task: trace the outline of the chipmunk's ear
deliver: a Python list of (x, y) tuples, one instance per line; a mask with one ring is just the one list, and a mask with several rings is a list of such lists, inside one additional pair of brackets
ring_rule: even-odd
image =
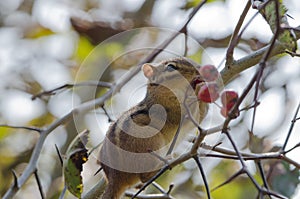
[(147, 78), (151, 78), (154, 74), (154, 68), (151, 64), (147, 63), (142, 66), (142, 70), (144, 74), (145, 77)]

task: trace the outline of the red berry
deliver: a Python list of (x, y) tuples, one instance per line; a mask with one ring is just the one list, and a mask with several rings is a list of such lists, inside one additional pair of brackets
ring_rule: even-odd
[(221, 115), (225, 117), (226, 118), (228, 114), (228, 109), (226, 107), (222, 107), (221, 110)]
[(223, 105), (224, 106), (228, 106), (229, 104), (232, 105), (232, 108), (236, 102), (238, 98), (238, 96), (237, 92), (229, 90), (225, 90), (227, 91), (222, 92), (221, 97), (221, 101)]
[(211, 82), (206, 84), (201, 87), (198, 93), (198, 99), (204, 102), (211, 103), (215, 101), (219, 98), (219, 88), (217, 84), (213, 82)]
[[(221, 110), (221, 114), (225, 117), (227, 117), (229, 113), (236, 103), (238, 99), (238, 95), (237, 92), (230, 90), (226, 90), (228, 91), (224, 91), (221, 95), (221, 101), (223, 106), (222, 106)], [(239, 116), (239, 112), (240, 111), (236, 112), (235, 116), (234, 116), (235, 118)]]
[(200, 75), (205, 79), (205, 81), (209, 82), (217, 80), (219, 76), (219, 73), (217, 69), (214, 65), (206, 65), (202, 66), (199, 70)]

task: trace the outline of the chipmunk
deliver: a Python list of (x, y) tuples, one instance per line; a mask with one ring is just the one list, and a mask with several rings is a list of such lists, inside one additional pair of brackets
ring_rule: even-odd
[[(148, 79), (146, 96), (141, 102), (121, 115), (119, 119), (110, 126), (100, 150), (99, 161), (104, 171), (108, 183), (101, 199), (117, 199), (121, 197), (127, 188), (140, 182), (145, 182), (155, 175), (164, 163), (159, 158), (151, 153), (152, 152), (162, 157), (166, 155), (166, 152), (169, 148), (172, 141), (176, 135), (178, 128), (181, 128), (181, 122), (187, 113), (186, 109), (183, 105), (187, 93), (193, 93), (195, 96), (195, 90), (191, 84), (194, 78), (200, 76), (198, 70), (199, 66), (190, 59), (181, 57), (163, 61), (157, 64), (153, 64), (147, 63), (142, 66), (142, 71), (144, 75)], [(195, 119), (200, 123), (206, 114), (207, 109), (207, 105), (203, 102), (196, 101), (195, 106), (189, 109), (194, 112)]]

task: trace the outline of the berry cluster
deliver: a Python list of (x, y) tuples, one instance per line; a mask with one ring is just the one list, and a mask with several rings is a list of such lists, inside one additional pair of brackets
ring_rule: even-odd
[[(232, 90), (225, 90), (221, 93), (221, 90), (219, 85), (217, 81), (220, 76), (220, 75), (217, 69), (214, 65), (203, 65), (199, 70), (200, 76), (204, 79), (205, 83), (199, 78), (198, 77), (193, 80), (192, 85), (195, 89), (198, 84), (200, 88), (198, 92), (198, 99), (204, 102), (209, 103), (214, 103), (220, 96), (220, 92), (221, 94), (221, 102), (222, 103), (221, 112), (222, 116), (227, 117), (229, 113), (234, 106), (238, 99), (238, 93)], [(234, 117), (238, 117), (239, 113), (237, 113)]]

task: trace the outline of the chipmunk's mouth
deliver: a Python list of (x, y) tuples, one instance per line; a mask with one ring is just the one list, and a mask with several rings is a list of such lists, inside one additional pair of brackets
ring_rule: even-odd
[(204, 83), (205, 81), (199, 76), (197, 76), (194, 78), (193, 79), (190, 83), (190, 84), (195, 91), (197, 85), (200, 84)]
[(154, 83), (150, 83), (150, 86), (159, 86), (161, 84)]

